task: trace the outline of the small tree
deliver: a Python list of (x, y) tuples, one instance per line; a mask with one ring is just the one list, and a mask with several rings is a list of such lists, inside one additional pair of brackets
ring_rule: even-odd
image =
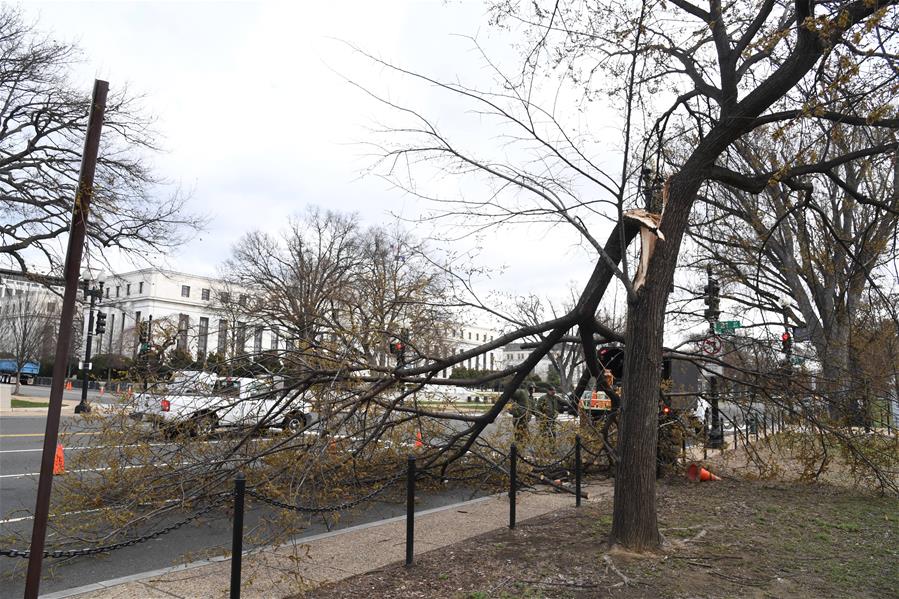
[(8, 353), (15, 362), (16, 366), (14, 393), (19, 393), (21, 374), (26, 363), (39, 360), (41, 356), (47, 354), (46, 347), (55, 340), (56, 333), (55, 329), (59, 321), (58, 298), (47, 291), (28, 286), (12, 296), (6, 297), (0, 309), (0, 350)]

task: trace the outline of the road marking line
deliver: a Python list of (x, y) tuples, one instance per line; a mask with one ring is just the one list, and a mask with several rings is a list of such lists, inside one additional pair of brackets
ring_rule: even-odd
[[(43, 438), (45, 435), (45, 433), (21, 433), (19, 434), (0, 434), (0, 438), (10, 438), (33, 437), (39, 437)], [(86, 431), (84, 432), (74, 432), (64, 433), (60, 434), (60, 437), (79, 435), (93, 435), (100, 434), (102, 431)]]
[[(108, 506), (107, 508), (83, 510), (53, 514), (49, 514), (51, 519), (74, 515), (99, 512), (103, 509), (115, 509), (125, 506)], [(0, 524), (12, 523), (27, 520), (31, 520), (35, 517), (32, 515), (1, 520), (0, 519)], [(181, 502), (180, 498), (163, 501), (164, 505)], [(138, 504), (139, 508), (151, 504)]]
[[(111, 470), (115, 468), (98, 468), (96, 469), (87, 469), (65, 470), (65, 473), (70, 473), (99, 472)], [(0, 475), (0, 478), (15, 478), (35, 476), (40, 476), (39, 471), (34, 473), (8, 474)], [(148, 467), (156, 467), (156, 465), (147, 465), (139, 464), (137, 465), (129, 465), (119, 467), (125, 469)]]
[[(65, 516), (98, 512), (102, 509), (93, 509), (89, 510), (83, 510), (63, 513), (61, 514), (49, 514), (51, 519), (57, 518)], [(0, 524), (5, 524), (28, 520), (32, 520), (35, 516), (32, 515), (15, 518), (0, 520)]]

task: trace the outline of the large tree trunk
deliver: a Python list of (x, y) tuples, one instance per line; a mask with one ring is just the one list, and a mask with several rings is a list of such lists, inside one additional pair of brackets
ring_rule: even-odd
[(623, 394), (620, 413), (618, 451), (619, 459), (616, 475), (611, 542), (635, 551), (651, 550), (659, 546), (661, 541), (657, 524), (655, 486), (658, 418), (658, 398), (662, 361), (663, 323), (667, 294), (644, 288), (635, 303), (629, 306), (626, 331), (627, 345), (625, 356)]
[(668, 182), (668, 203), (661, 221), (666, 240), (656, 243), (644, 283), (628, 306), (622, 405), (619, 422), (618, 461), (613, 511), (613, 522), (610, 542), (634, 551), (652, 550), (660, 545), (661, 537), (658, 531), (655, 490), (656, 454), (658, 439), (658, 404), (661, 374), (665, 311), (681, 244), (691, 206), (702, 180), (702, 169), (711, 159), (703, 157), (705, 153), (698, 150), (692, 160)]

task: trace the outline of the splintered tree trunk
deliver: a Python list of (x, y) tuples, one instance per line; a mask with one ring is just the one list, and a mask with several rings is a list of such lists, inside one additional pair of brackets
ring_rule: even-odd
[(688, 163), (683, 170), (668, 180), (668, 203), (662, 219), (665, 241), (656, 243), (643, 286), (636, 291), (636, 297), (628, 303), (622, 407), (619, 419), (618, 463), (616, 475), (611, 542), (633, 551), (651, 551), (661, 545), (656, 510), (656, 453), (658, 441), (658, 406), (662, 361), (665, 310), (680, 247), (692, 203), (701, 181), (700, 167)]
[(639, 293), (637, 301), (629, 305), (626, 331), (627, 345), (625, 357), (623, 395), (619, 420), (618, 463), (616, 475), (611, 542), (633, 551), (645, 551), (657, 548), (661, 543), (656, 514), (656, 461), (658, 417), (658, 397), (661, 373), (664, 312), (667, 294), (649, 293), (650, 289), (645, 288)]

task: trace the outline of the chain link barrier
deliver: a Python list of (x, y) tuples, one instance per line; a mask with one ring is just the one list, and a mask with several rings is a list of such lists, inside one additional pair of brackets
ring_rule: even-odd
[[(233, 492), (229, 491), (199, 511), (185, 519), (154, 532), (132, 539), (108, 545), (69, 550), (52, 550), (43, 552), (43, 558), (69, 558), (107, 553), (122, 548), (137, 545), (164, 535), (188, 524), (203, 516), (222, 504), (233, 496)], [(0, 549), (0, 556), (16, 558), (30, 558), (30, 550)]]

